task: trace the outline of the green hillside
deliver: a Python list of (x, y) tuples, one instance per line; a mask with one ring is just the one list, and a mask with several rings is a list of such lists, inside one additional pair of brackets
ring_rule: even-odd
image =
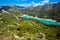
[(60, 40), (60, 27), (56, 26), (51, 26), (45, 25), (37, 21), (35, 21), (24, 19), (20, 17), (21, 13), (19, 14), (5, 13), (0, 13), (0, 40)]

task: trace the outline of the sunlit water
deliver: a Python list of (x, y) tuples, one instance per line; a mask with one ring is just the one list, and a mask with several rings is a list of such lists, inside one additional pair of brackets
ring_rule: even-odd
[(26, 19), (33, 20), (38, 20), (38, 21), (47, 25), (51, 25), (60, 26), (60, 22), (56, 22), (55, 20), (49, 19), (44, 19), (36, 17), (26, 15), (22, 15), (21, 17)]

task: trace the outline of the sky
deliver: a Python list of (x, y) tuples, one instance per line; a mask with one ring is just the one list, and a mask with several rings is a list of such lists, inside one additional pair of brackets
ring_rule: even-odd
[(23, 6), (27, 6), (25, 7), (32, 5), (34, 6), (47, 4), (51, 3), (55, 3), (60, 2), (60, 0), (0, 0), (0, 6), (3, 5), (16, 5)]

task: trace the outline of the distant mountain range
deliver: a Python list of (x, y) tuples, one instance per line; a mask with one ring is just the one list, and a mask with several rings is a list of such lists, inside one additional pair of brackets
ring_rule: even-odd
[(26, 9), (38, 11), (44, 11), (53, 10), (60, 9), (60, 1), (59, 3), (51, 4), (41, 5), (35, 6), (37, 7), (30, 6), (26, 8), (26, 7), (19, 6), (15, 5), (10, 5), (4, 6), (0, 6), (0, 10), (3, 10), (1, 9), (6, 10), (10, 10), (8, 9), (13, 8), (18, 9), (16, 8), (22, 9)]
[(58, 3), (52, 4), (40, 5), (39, 5), (35, 7), (30, 6), (32, 7), (29, 7), (30, 10), (42, 11), (44, 11), (53, 10), (60, 9), (60, 2)]
[(0, 6), (0, 11), (4, 10), (15, 9), (23, 9), (25, 7), (14, 5), (9, 5), (5, 6)]
[[(39, 5), (35, 7), (31, 6), (27, 7), (24, 7), (16, 5), (10, 5), (4, 6), (0, 6), (0, 12), (2, 12), (2, 10), (8, 11), (14, 13), (20, 13), (21, 12), (29, 15), (36, 16), (37, 14), (37, 17), (42, 17), (43, 18), (47, 16), (47, 18), (49, 18), (60, 21), (60, 2), (52, 4)], [(10, 10), (11, 9), (13, 10)]]

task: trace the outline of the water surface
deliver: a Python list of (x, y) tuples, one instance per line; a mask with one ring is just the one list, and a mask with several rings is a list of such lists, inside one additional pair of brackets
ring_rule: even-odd
[(29, 20), (36, 20), (47, 25), (51, 25), (60, 26), (60, 22), (54, 21), (56, 20), (48, 19), (44, 19), (36, 17), (26, 15), (22, 15), (21, 17)]

